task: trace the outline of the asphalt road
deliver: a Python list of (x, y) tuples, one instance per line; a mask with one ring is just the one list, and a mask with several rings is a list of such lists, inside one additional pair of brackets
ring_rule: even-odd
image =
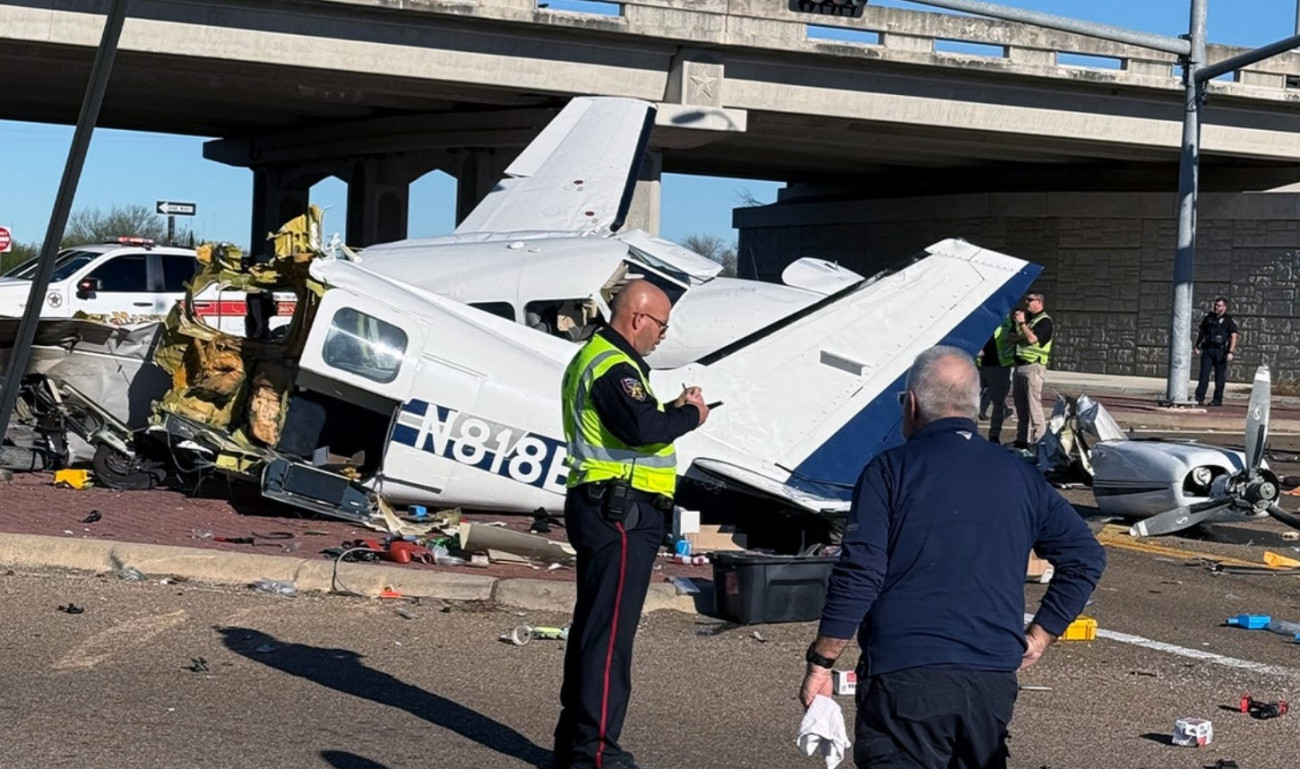
[[(62, 767), (522, 767), (545, 764), (560, 677), (561, 643), (539, 640), (520, 648), (497, 640), (501, 632), (523, 622), (563, 624), (563, 615), (522, 616), (485, 607), (398, 603), (325, 596), (286, 598), (184, 584), (126, 583), (113, 578), (58, 574), (0, 575), (0, 639), (8, 662), (0, 668), (0, 728), (8, 741), (2, 765), (11, 769)], [(1089, 610), (1105, 633), (1125, 633), (1175, 646), (1172, 652), (1105, 637), (1093, 642), (1058, 643), (1039, 666), (1022, 676), (1022, 684), (1051, 690), (1022, 692), (1012, 729), (1013, 766), (1028, 769), (1104, 766), (1185, 769), (1231, 757), (1244, 769), (1288, 769), (1297, 765), (1298, 713), (1263, 722), (1230, 710), (1244, 691), (1263, 699), (1294, 698), (1300, 688), (1300, 646), (1278, 635), (1219, 627), (1228, 615), (1255, 610), (1300, 620), (1300, 582), (1295, 577), (1214, 575), (1178, 555), (1110, 549), (1111, 564)], [(634, 699), (623, 741), (649, 767), (818, 767), (795, 753), (793, 739), (801, 712), (794, 699), (812, 623), (734, 628), (708, 619), (661, 611), (645, 619), (638, 640)], [(1214, 722), (1215, 742), (1202, 750), (1171, 746), (1168, 738), (1176, 717), (1206, 717)], [(1249, 558), (1259, 546), (1165, 539), (1160, 545), (1225, 551)], [(74, 615), (57, 610), (70, 602), (86, 610)], [(1031, 606), (1044, 587), (1025, 588)], [(1232, 658), (1216, 661), (1187, 656), (1206, 653)], [(207, 670), (187, 669), (201, 657)]]

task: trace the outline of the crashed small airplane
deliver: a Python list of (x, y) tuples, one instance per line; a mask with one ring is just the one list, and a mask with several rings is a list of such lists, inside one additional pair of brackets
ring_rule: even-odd
[[(1137, 521), (1129, 528), (1132, 536), (1154, 536), (1175, 533), (1203, 523), (1223, 523), (1270, 517), (1300, 530), (1300, 518), (1278, 506), (1280, 482), (1264, 461), (1271, 404), (1271, 378), (1268, 366), (1260, 366), (1255, 375), (1245, 423), (1244, 452), (1187, 440), (1128, 439), (1100, 408), (1092, 407), (1081, 432), (1101, 438), (1080, 447), (1085, 469), (1090, 470), (1092, 487), (1100, 513)], [(1080, 398), (1080, 417), (1086, 411)]]
[(559, 398), (561, 373), (581, 343), (608, 318), (611, 300), (631, 279), (651, 280), (674, 299), (673, 331), (652, 359), (651, 385), (662, 394), (688, 382), (727, 404), (677, 444), (684, 504), (704, 508), (724, 491), (796, 511), (831, 513), (846, 511), (853, 482), (869, 457), (900, 440), (900, 414), (895, 399), (915, 354), (938, 343), (975, 352), (1038, 275), (1038, 266), (955, 239), (936, 243), (897, 269), (868, 279), (826, 262), (802, 259), (786, 271), (787, 286), (718, 277), (716, 263), (644, 233), (618, 234), (653, 118), (653, 106), (635, 100), (582, 98), (572, 101), (507, 170), (507, 176), (450, 237), (372, 247), (359, 255), (325, 253), (320, 244), (320, 212), (316, 207), (275, 234), (273, 259), (250, 267), (233, 246), (203, 247), (191, 294), (220, 282), (251, 291), (292, 291), (298, 296), (292, 321), (277, 339), (244, 339), (207, 327), (189, 301), (176, 305), (154, 355), (169, 385), (157, 400), (149, 425), (104, 448), (103, 462), (127, 486), (160, 474), (222, 473), (257, 483), (266, 497), (336, 517), (371, 522), (384, 506), (414, 504), (525, 512), (562, 509), (567, 467)]

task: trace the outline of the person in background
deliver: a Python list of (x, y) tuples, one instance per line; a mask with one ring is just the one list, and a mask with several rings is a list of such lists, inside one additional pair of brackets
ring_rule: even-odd
[(1013, 377), (1013, 396), (1017, 419), (1017, 432), (1015, 447), (1021, 449), (1027, 448), (1042, 436), (1047, 426), (1042, 405), (1042, 388), (1052, 349), (1053, 323), (1045, 311), (1044, 294), (1035, 292), (1026, 295), (1026, 309), (1013, 311), (1015, 347), (1015, 367)]
[[(1001, 430), (1008, 412), (1007, 398), (1010, 393), (1014, 363), (1014, 328), (1013, 319), (1009, 317), (997, 327), (979, 355), (981, 388), (980, 419), (990, 419), (988, 440), (993, 443), (1000, 443)], [(986, 409), (992, 413), (986, 416)]]
[[(859, 767), (920, 767), (924, 769), (1003, 769), (1007, 764), (1006, 737), (1018, 689), (1016, 672), (1033, 664), (1084, 608), (1105, 567), (1106, 554), (1080, 516), (1031, 465), (981, 439), (974, 420), (978, 407), (978, 376), (968, 354), (942, 345), (921, 353), (910, 368), (902, 398), (904, 444), (877, 455), (859, 476), (843, 538), (841, 555), (832, 572), (817, 637), (805, 652), (806, 670), (799, 697), (806, 708), (817, 695), (831, 695), (831, 672), (856, 631), (862, 653), (857, 666), (855, 763)], [(1028, 628), (1024, 625), (1024, 581), (1031, 548), (1052, 563), (1056, 572)]]
[(1214, 299), (1212, 312), (1205, 316), (1199, 327), (1194, 353), (1201, 355), (1198, 385), (1195, 392), (1197, 406), (1203, 406), (1208, 387), (1210, 371), (1214, 372), (1215, 388), (1213, 398), (1209, 406), (1221, 407), (1224, 393), (1227, 366), (1234, 359), (1239, 337), (1238, 328), (1232, 316), (1227, 313), (1229, 303), (1225, 297), (1219, 296)]

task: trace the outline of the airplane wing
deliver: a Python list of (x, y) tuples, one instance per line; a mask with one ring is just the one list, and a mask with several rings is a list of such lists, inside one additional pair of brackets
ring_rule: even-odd
[(573, 99), (506, 169), (506, 175), (458, 227), (455, 233), (542, 231), (606, 234), (618, 230), (624, 223), (640, 168), (642, 158), (655, 118), (655, 109), (650, 103), (634, 99), (581, 97)]
[(917, 354), (935, 344), (952, 345), (974, 355), (1042, 270), (1039, 266), (958, 240), (946, 240), (926, 248), (926, 256), (898, 272), (844, 289), (681, 370), (664, 373), (663, 392), (672, 392), (682, 380), (701, 385), (708, 401), (723, 401), (703, 427), (679, 441), (679, 461), (733, 486), (809, 509), (841, 510), (864, 465), (879, 452), (901, 442), (901, 412), (895, 396), (904, 390), (906, 372)]

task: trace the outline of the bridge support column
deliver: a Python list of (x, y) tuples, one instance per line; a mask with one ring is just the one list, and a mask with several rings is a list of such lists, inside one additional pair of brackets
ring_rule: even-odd
[(662, 152), (657, 150), (647, 150), (642, 163), (632, 199), (622, 231), (641, 229), (653, 235), (659, 235), (661, 208), (661, 194)]
[(251, 169), (254, 175), (250, 253), (257, 254), (266, 246), (268, 234), (275, 231), (288, 220), (305, 213), (310, 202), (309, 195), (311, 186), (328, 175), (327, 171), (314, 169), (310, 170), (270, 166)]
[(361, 157), (351, 161), (347, 182), (348, 218), (345, 238), (350, 246), (361, 247), (406, 238), (408, 229), (409, 189), (411, 180), (417, 178), (429, 169), (422, 165), (413, 163), (400, 156)]
[(454, 165), (453, 174), (458, 179), (455, 223), (460, 224), (487, 195), (504, 175), (505, 169), (518, 153), (520, 148), (512, 147), (507, 149), (485, 148), (467, 149), (456, 153), (459, 157), (459, 163)]

